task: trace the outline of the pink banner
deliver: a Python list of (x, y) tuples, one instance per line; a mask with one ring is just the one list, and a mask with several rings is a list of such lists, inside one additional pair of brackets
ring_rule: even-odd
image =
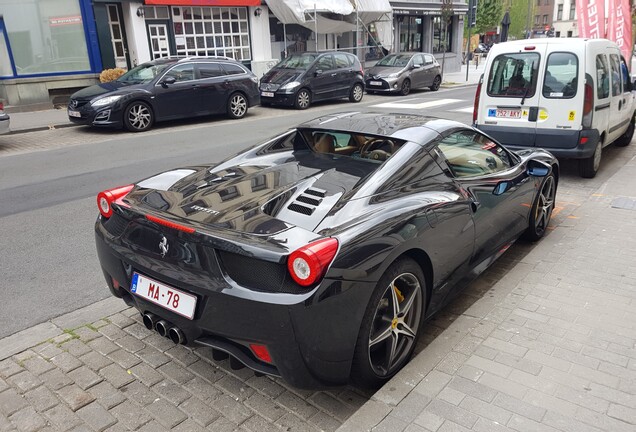
[(617, 43), (624, 57), (629, 64), (631, 59), (632, 43), (631, 45), (632, 24), (630, 14), (630, 7), (629, 0), (609, 0), (608, 25), (607, 38)]
[[(579, 30), (579, 37), (586, 38), (605, 38), (605, 13), (604, 0), (576, 0), (576, 4), (577, 18)], [(611, 4), (614, 0), (610, 0)]]

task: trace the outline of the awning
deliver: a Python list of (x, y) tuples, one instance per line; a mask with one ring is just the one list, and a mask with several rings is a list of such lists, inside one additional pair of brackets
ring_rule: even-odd
[(356, 30), (356, 15), (364, 25), (376, 21), (385, 14), (391, 13), (392, 9), (388, 0), (266, 0), (267, 5), (282, 24), (299, 24), (312, 30), (317, 29), (320, 34), (332, 33), (340, 33)]
[(146, 0), (143, 2), (147, 5), (157, 5), (180, 6), (219, 6), (223, 7), (234, 6), (258, 6), (261, 4), (261, 0)]

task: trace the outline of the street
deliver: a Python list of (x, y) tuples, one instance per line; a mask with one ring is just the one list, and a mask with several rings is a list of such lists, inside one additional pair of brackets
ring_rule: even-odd
[[(258, 107), (251, 109), (245, 119), (234, 120), (218, 117), (160, 124), (149, 132), (137, 134), (116, 130), (100, 130), (78, 127), (0, 136), (0, 224), (2, 256), (0, 263), (2, 301), (0, 305), (0, 339), (110, 297), (95, 253), (93, 226), (98, 213), (95, 201), (96, 194), (105, 189), (131, 183), (170, 168), (219, 161), (269, 137), (305, 121), (329, 113), (349, 111), (411, 112), (471, 123), (475, 86), (440, 89), (436, 92), (418, 91), (405, 96), (365, 95), (360, 105), (347, 102), (318, 103), (305, 111)], [(227, 430), (235, 430), (237, 423), (249, 430), (273, 430), (272, 423), (294, 430), (335, 430), (367, 402), (372, 394), (347, 387), (327, 392), (305, 392), (287, 388), (281, 381), (255, 376), (248, 369), (232, 372), (227, 361), (219, 362), (220, 368), (200, 369), (204, 350), (195, 350), (195, 356), (187, 348), (170, 346), (140, 325), (136, 315), (128, 311), (114, 315), (112, 322), (102, 321), (104, 330), (83, 327), (78, 339), (120, 365), (146, 386), (161, 394), (158, 388), (166, 382), (172, 387), (165, 397), (179, 406), (181, 385), (220, 412), (230, 411)], [(440, 357), (428, 357), (437, 364), (451, 349), (435, 351), (454, 331), (458, 340), (474, 329), (480, 314), (466, 313), (492, 298), (496, 305), (509, 304), (508, 293), (497, 283), (511, 276), (518, 283), (516, 267), (533, 268), (528, 258), (541, 243), (518, 242), (496, 263), (427, 325), (415, 353), (431, 350)], [(585, 223), (577, 212), (582, 205), (604, 199), (599, 189), (636, 156), (636, 144), (623, 148), (611, 146), (603, 150), (603, 160), (598, 175), (592, 180), (580, 179), (575, 161), (563, 161), (556, 205), (547, 240), (564, 238), (571, 223)], [(111, 355), (123, 350), (97, 348), (100, 340), (112, 339), (122, 348), (127, 348), (118, 341), (131, 336), (165, 353), (165, 360), (155, 365), (141, 354), (135, 362), (117, 361)], [(381, 390), (379, 399), (395, 407), (413, 386), (400, 379), (394, 387), (392, 379), (390, 388)], [(223, 430), (217, 417), (205, 422), (180, 405), (199, 424), (214, 430)], [(168, 378), (149, 379), (140, 369), (148, 362)], [(216, 393), (206, 398), (198, 393), (206, 387), (196, 382), (202, 377), (216, 386)], [(634, 382), (634, 347), (627, 349), (631, 367), (624, 374)], [(73, 355), (83, 359), (93, 353), (79, 349), (80, 342), (66, 339), (64, 345), (74, 343), (77, 350)], [(117, 410), (124, 416), (125, 404), (102, 405), (120, 420)], [(451, 404), (459, 387), (447, 388), (443, 399)], [(30, 351), (23, 358), (46, 358), (45, 349)], [(168, 429), (178, 426), (147, 408)], [(461, 362), (470, 353), (457, 349), (454, 358)], [(294, 414), (293, 421), (283, 412), (273, 413), (281, 406)], [(0, 379), (0, 415), (3, 407), (2, 395), (7, 393)], [(104, 371), (104, 365), (93, 365), (87, 360), (88, 369)], [(537, 425), (519, 425), (516, 430), (534, 430)], [(413, 372), (410, 363), (403, 371), (424, 376), (426, 371)], [(268, 419), (265, 424), (248, 422), (255, 417)], [(514, 325), (485, 314), (496, 324)], [(538, 357), (524, 365), (529, 369), (541, 361)], [(472, 363), (470, 367), (488, 369), (486, 363)], [(124, 380), (121, 388), (133, 387), (136, 382)], [(628, 405), (635, 410), (632, 387)], [(402, 430), (388, 422), (384, 430)], [(444, 371), (451, 375), (461, 369), (457, 366)], [(180, 375), (171, 369), (176, 360)], [(202, 372), (219, 374), (207, 379)], [(432, 382), (432, 386), (444, 387), (446, 383)], [(545, 393), (557, 392), (556, 387), (549, 387)], [(470, 324), (456, 330), (467, 318)], [(479, 354), (490, 358), (486, 348)], [(347, 430), (358, 430), (352, 422)], [(609, 422), (606, 430), (617, 430)], [(528, 402), (525, 393), (517, 397)], [(108, 373), (98, 372), (108, 381)], [(529, 401), (545, 408), (545, 403)], [(14, 372), (17, 376), (28, 372)]]

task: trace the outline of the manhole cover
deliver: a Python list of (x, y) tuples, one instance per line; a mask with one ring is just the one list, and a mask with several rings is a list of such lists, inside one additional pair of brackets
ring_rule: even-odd
[(611, 204), (611, 208), (616, 208), (630, 210), (636, 210), (636, 199), (629, 198), (625, 197), (621, 197), (614, 199)]

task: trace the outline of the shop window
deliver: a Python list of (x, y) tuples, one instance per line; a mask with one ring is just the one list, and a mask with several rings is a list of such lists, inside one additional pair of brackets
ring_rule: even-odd
[(229, 57), (238, 60), (249, 60), (251, 56), (249, 42), (249, 31), (246, 8), (236, 7), (230, 8), (208, 7), (173, 7), (173, 16), (175, 35), (181, 35), (185, 37), (176, 37), (176, 44), (177, 55), (197, 56), (195, 55), (207, 56), (212, 55)]
[(10, 45), (12, 49), (15, 67), (18, 76), (36, 74), (67, 72), (90, 71), (90, 66), (82, 16), (78, 0), (33, 0), (26, 2), (11, 0), (0, 0), (0, 10), (3, 16)]
[(445, 30), (442, 21), (442, 16), (434, 16), (433, 19), (433, 52), (451, 52), (452, 50), (453, 31), (452, 20), (449, 20)]

